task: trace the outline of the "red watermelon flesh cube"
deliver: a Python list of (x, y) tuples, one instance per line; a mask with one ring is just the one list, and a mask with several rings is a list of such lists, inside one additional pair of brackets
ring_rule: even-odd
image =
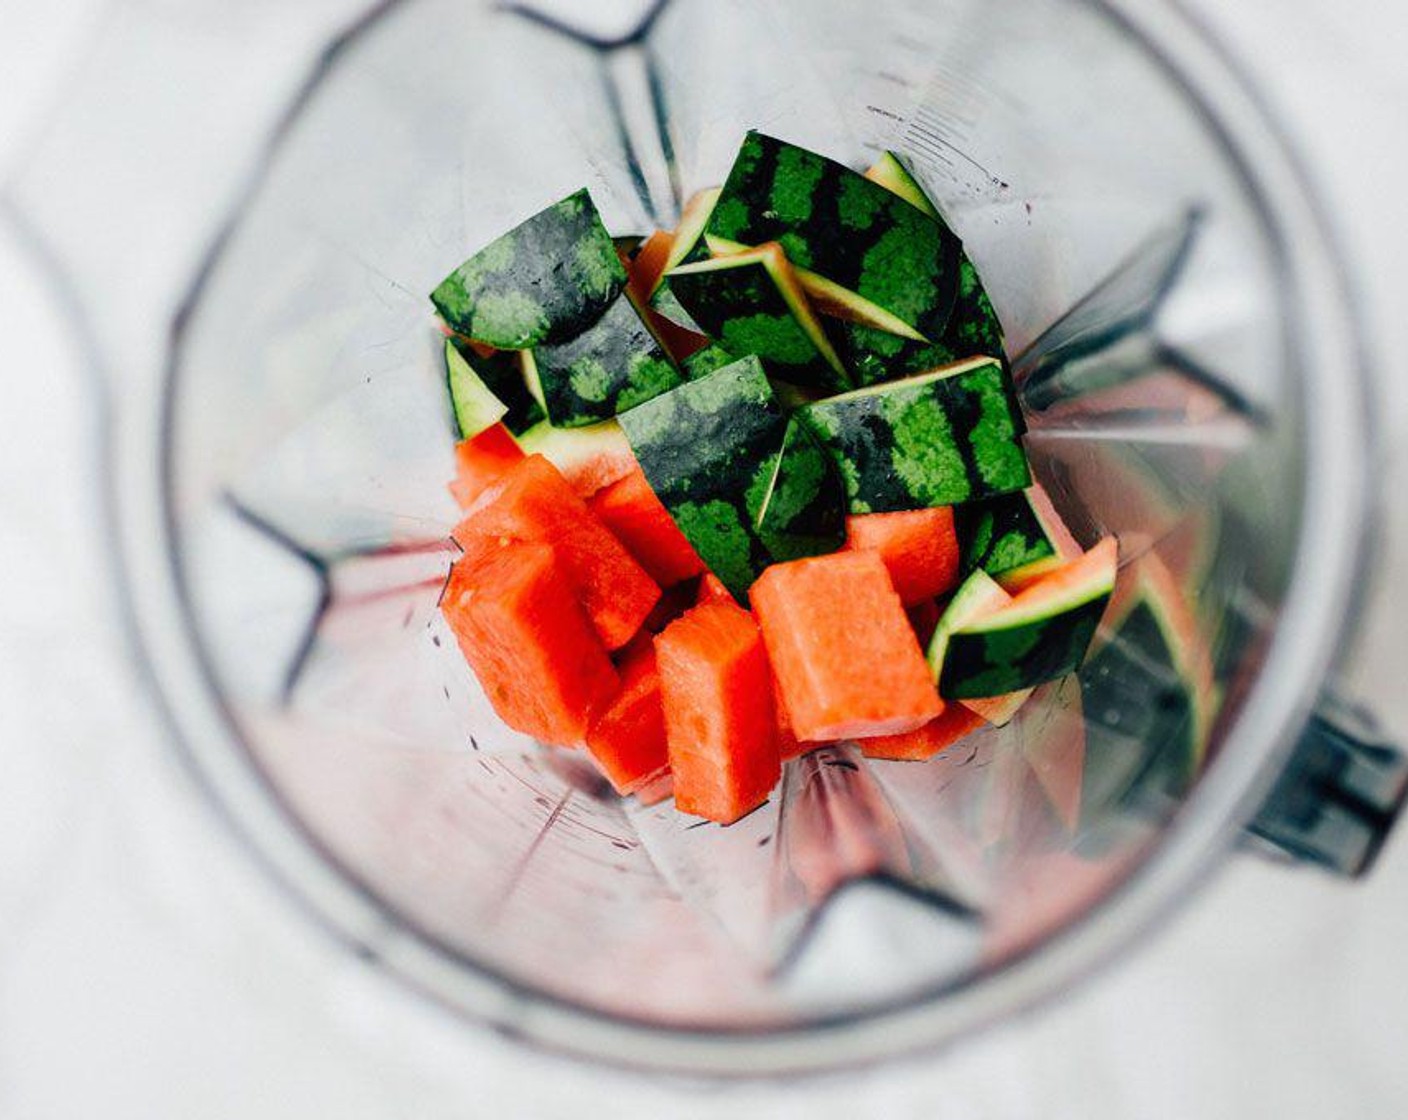
[(532, 541), (551, 544), (569, 582), (608, 650), (621, 647), (637, 632), (661, 596), (659, 587), (592, 513), (555, 466), (541, 456), (533, 455), (514, 466), (502, 479), (496, 491), (454, 529), (451, 535), (469, 553), (488, 540)]
[(440, 607), (494, 710), (507, 725), (549, 744), (572, 745), (582, 743), (593, 714), (609, 701), (618, 688), (618, 676), (591, 623), (574, 596), (570, 584), (551, 547), (540, 543), (514, 543), (464, 557), (455, 564)]
[(798, 738), (792, 728), (780, 696), (775, 685), (774, 694), (774, 703), (777, 721), (777, 742), (780, 761), (785, 763), (801, 757), (824, 743), (802, 740)]
[(895, 589), (905, 606), (912, 606), (952, 589), (958, 583), (961, 555), (951, 506), (899, 512), (847, 516), (847, 550), (873, 550), (879, 554), (889, 573)]
[(895, 735), (880, 736), (859, 740), (858, 745), (865, 757), (890, 760), (919, 761), (933, 757), (956, 742), (982, 727), (985, 722), (981, 716), (960, 704), (947, 704), (941, 714), (935, 719), (914, 730)]
[(601, 710), (586, 733), (586, 747), (599, 768), (619, 794), (628, 795), (655, 778), (668, 767), (668, 754), (655, 651), (650, 641), (637, 641), (628, 646), (619, 664), (620, 690), (610, 704)]
[(667, 587), (702, 573), (705, 565), (650, 486), (642, 470), (637, 466), (628, 475), (606, 487), (590, 499), (589, 506), (598, 518), (621, 542), (627, 550), (660, 586)]
[(763, 803), (780, 777), (777, 732), (768, 658), (755, 622), (748, 612), (731, 603), (713, 603), (693, 608), (656, 637), (655, 644), (675, 801), (681, 811), (729, 824)]
[(736, 600), (719, 578), (712, 573), (706, 571), (701, 579), (697, 590), (696, 605), (701, 605), (713, 602), (720, 602), (736, 604)]
[(501, 422), (491, 426), (472, 438), (458, 442), (455, 448), (457, 476), (449, 485), (451, 494), (463, 510), (468, 510), (515, 465), (526, 457), (512, 434)]
[(811, 741), (848, 739), (902, 733), (922, 726), (943, 710), (918, 642), (881, 558), (874, 551), (845, 551), (769, 566), (749, 592), (793, 731), (799, 739)]

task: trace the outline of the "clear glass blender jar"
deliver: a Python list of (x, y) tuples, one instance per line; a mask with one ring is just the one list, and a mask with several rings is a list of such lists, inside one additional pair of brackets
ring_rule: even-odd
[[(864, 1061), (943, 1040), (1064, 986), (1134, 937), (1239, 834), (1278, 780), (1279, 809), (1257, 818), (1262, 833), (1349, 866), (1366, 862), (1383, 831), (1357, 814), (1285, 813), (1299, 787), (1283, 774), (1351, 617), (1369, 523), (1368, 424), (1357, 341), (1333, 254), (1277, 132), (1207, 43), (1166, 7), (1067, 0), (790, 3), (671, 1), (642, 10), (408, 0), (382, 6), (331, 45), (281, 121), (233, 206), (205, 207), (186, 224), (200, 262), (158, 307), (171, 333), (148, 347), (103, 338), (103, 267), (121, 255), (44, 197), (43, 160), (13, 194), (77, 277), (75, 301), (98, 320), (95, 360), (112, 370), (115, 503), (124, 598), (182, 750), (218, 808), (309, 911), (370, 960), (454, 1006), (538, 1042), (613, 1061), (715, 1072), (772, 1072)], [(1004, 324), (1030, 420), (1033, 464), (1084, 540), (1115, 532), (1122, 540), (1121, 596), (1148, 602), (1155, 638), (1112, 629), (1081, 676), (1048, 687), (1019, 718), (925, 764), (868, 763), (844, 744), (793, 762), (771, 804), (728, 830), (610, 797), (577, 758), (539, 748), (495, 722), (434, 611), (450, 547), (452, 443), (426, 292), (470, 251), (545, 204), (586, 184), (616, 233), (672, 226), (688, 193), (721, 180), (744, 131), (755, 126), (861, 167), (887, 147), (907, 157), (978, 263)], [(1401, 770), (1357, 758), (1385, 823), (1402, 791)]]

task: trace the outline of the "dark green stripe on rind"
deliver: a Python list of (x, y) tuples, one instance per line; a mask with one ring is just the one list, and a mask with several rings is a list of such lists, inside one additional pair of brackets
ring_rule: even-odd
[(868, 385), (979, 355), (1005, 359), (1005, 336), (1000, 322), (971, 259), (963, 251), (958, 262), (958, 291), (948, 323), (938, 340), (932, 343), (919, 342), (857, 323), (842, 322), (846, 359), (858, 383)]
[(807, 429), (793, 418), (788, 424), (771, 483), (757, 518), (758, 532), (776, 563), (836, 551), (845, 543), (846, 494), (839, 476), (829, 458)]
[(996, 576), (1057, 555), (1056, 550), (1025, 490), (958, 506), (955, 510), (955, 527), (962, 554), (962, 571), (965, 575), (980, 568), (990, 575)]
[(1055, 614), (1004, 629), (988, 630), (961, 628), (949, 636), (938, 681), (939, 694), (947, 699), (973, 699), (1000, 696), (1065, 676), (1079, 668), (1110, 598), (1108, 594)]
[(718, 343), (712, 343), (684, 359), (682, 365), (686, 377), (691, 380), (700, 378), (737, 360), (737, 356), (731, 353)]
[(1017, 428), (1017, 408), (1001, 365), (995, 361), (982, 361), (845, 394), (804, 406), (796, 411), (829, 454), (843, 479), (852, 513), (888, 512), (970, 502), (1027, 487), (1031, 478)]
[(942, 337), (958, 290), (960, 243), (944, 223), (926, 215), (901, 198), (839, 163), (755, 131), (747, 135), (706, 228), (707, 235), (746, 245), (779, 241), (792, 265), (807, 269), (867, 299), (915, 328), (929, 340)]
[[(850, 387), (842, 373), (829, 363), (805, 324), (792, 308), (765, 262), (757, 260), (734, 264), (724, 257), (697, 271), (675, 272), (669, 278), (672, 292), (702, 331), (733, 353), (758, 355), (770, 375), (798, 384), (839, 391)], [(820, 332), (814, 317), (811, 325)]]
[(451, 342), (459, 354), (507, 409), (501, 421), (513, 434), (518, 435), (545, 418), (545, 413), (528, 388), (524, 379), (521, 353), (514, 351), (498, 351), (486, 356), (478, 353), (460, 339), (452, 338)]
[(757, 358), (749, 356), (671, 390), (620, 416), (619, 420), (648, 482), (707, 565), (740, 601), (771, 558), (754, 525), (771, 480), (773, 461), (783, 441), (787, 422)]
[(585, 188), (536, 214), (474, 254), (440, 284), (430, 298), (447, 323), (459, 333), (500, 349), (522, 349), (575, 336), (595, 321), (620, 292), (626, 281), (626, 271), (589, 195)]
[(576, 427), (598, 422), (634, 407), (680, 384), (683, 379), (624, 292), (610, 305), (600, 319), (580, 335), (565, 342), (538, 346), (533, 352), (548, 419), (557, 427)]

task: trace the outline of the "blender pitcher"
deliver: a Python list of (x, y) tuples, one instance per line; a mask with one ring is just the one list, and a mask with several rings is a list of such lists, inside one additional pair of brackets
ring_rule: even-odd
[[(729, 1074), (824, 1068), (936, 1043), (1055, 991), (1130, 941), (1241, 835), (1352, 874), (1367, 868), (1403, 800), (1408, 770), (1354, 707), (1313, 710), (1348, 639), (1372, 542), (1368, 388), (1335, 254), (1275, 128), (1215, 51), (1169, 6), (1109, 0), (893, 0), (756, 3), (716, 0), (603, 5), (405, 0), (383, 4), (332, 38), (296, 90), (245, 89), (236, 71), (250, 16), (136, 11), (119, 44), (102, 45), (5, 200), (57, 271), (108, 398), (109, 484), (122, 602), (180, 752), (205, 794), (308, 913), (384, 971), (475, 1017), (538, 1043), (610, 1061)], [(1034, 469), (1084, 545), (1112, 533), (1122, 542), (1116, 600), (1080, 673), (1044, 687), (1007, 727), (989, 727), (926, 763), (873, 762), (841, 743), (792, 761), (768, 805), (727, 829), (614, 795), (578, 753), (542, 747), (498, 723), (435, 608), (453, 548), (453, 437), (427, 292), (471, 251), (548, 203), (586, 185), (614, 234), (672, 227), (691, 192), (720, 181), (750, 127), (864, 168), (885, 148), (902, 154), (977, 263), (1006, 331)], [(327, 10), (302, 21), (261, 46), (301, 59)]]

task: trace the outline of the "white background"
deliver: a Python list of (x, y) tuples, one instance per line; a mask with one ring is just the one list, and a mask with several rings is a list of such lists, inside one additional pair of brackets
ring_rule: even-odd
[[(926, 1060), (805, 1085), (700, 1087), (634, 1078), (528, 1053), (429, 1008), (329, 950), (322, 937), (291, 916), (213, 824), (174, 767), (113, 630), (85, 431), (84, 388), (63, 317), (2, 225), (0, 229), (0, 1118), (415, 1117), (703, 1116), (997, 1118), (1374, 1118), (1408, 1116), (1408, 833), (1393, 842), (1371, 882), (1351, 886), (1238, 858), (1168, 928), (1065, 1001)], [(1193, 4), (1248, 65), (1287, 117), (1334, 212), (1354, 266), (1386, 377), (1402, 386), (1408, 373), (1408, 222), (1403, 201), (1408, 170), (1408, 7), (1395, 0), (1241, 0)], [(0, 181), (18, 163), (97, 28), (104, 5), (94, 0), (0, 0)], [(1408, 658), (1379, 657), (1369, 676), (1387, 684), (1403, 681)], [(1390, 599), (1381, 629), (1396, 630), (1402, 601)], [(1391, 414), (1387, 427), (1408, 437), (1403, 415)]]

